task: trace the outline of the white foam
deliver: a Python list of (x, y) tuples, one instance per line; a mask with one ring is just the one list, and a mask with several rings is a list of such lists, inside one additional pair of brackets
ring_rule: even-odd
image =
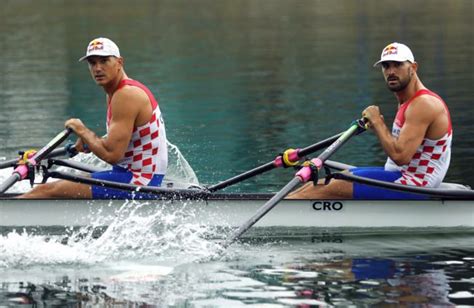
[(180, 263), (191, 262), (214, 255), (219, 245), (206, 237), (216, 238), (217, 235), (212, 236), (216, 231), (209, 227), (199, 225), (194, 222), (192, 216), (185, 215), (185, 211), (178, 208), (172, 213), (166, 212), (164, 207), (157, 207), (155, 211), (146, 215), (138, 215), (138, 209), (142, 206), (146, 206), (147, 202), (125, 202), (117, 212), (115, 218), (103, 234), (98, 238), (93, 237), (98, 227), (102, 226), (100, 214), (92, 218), (93, 224), (70, 233), (65, 240), (65, 235), (57, 236), (38, 235), (24, 231), (14, 231), (0, 237), (0, 254), (3, 258), (0, 262), (0, 268), (32, 266), (40, 264), (65, 265), (75, 264), (88, 265), (119, 260), (131, 260), (152, 258), (158, 261), (175, 260)]
[(466, 298), (474, 298), (474, 294), (468, 291), (460, 291), (458, 292), (449, 294), (448, 297), (453, 298), (459, 299)]
[(136, 265), (133, 269), (123, 272), (119, 274), (113, 275), (109, 277), (109, 280), (115, 281), (138, 282), (143, 282), (156, 281), (171, 273), (173, 271), (173, 267), (162, 266), (154, 265), (147, 265), (149, 266), (141, 265)]

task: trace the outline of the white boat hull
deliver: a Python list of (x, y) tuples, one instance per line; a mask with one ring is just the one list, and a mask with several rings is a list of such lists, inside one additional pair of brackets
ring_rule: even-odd
[[(100, 219), (100, 225), (108, 225), (122, 215), (129, 215), (130, 209), (136, 210), (132, 215), (149, 216), (158, 213), (163, 216), (176, 213), (201, 225), (233, 227), (239, 226), (249, 219), (267, 200), (243, 198), (239, 199), (196, 201), (167, 201), (163, 200), (143, 201), (133, 204), (120, 200), (111, 201), (105, 200), (0, 200), (0, 226), (7, 227), (32, 226), (75, 226), (96, 225)], [(474, 228), (474, 201), (470, 200), (393, 201), (383, 200), (374, 201), (358, 200), (336, 201), (328, 200), (283, 200), (257, 223), (255, 227), (314, 227), (331, 228), (336, 227), (381, 228), (395, 227), (410, 228), (422, 228), (433, 227), (440, 228), (457, 227)], [(124, 203), (128, 212), (124, 213)]]

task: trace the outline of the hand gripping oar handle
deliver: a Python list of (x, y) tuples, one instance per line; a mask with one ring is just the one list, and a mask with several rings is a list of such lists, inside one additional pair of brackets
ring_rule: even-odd
[(15, 169), (12, 174), (5, 182), (0, 185), (0, 193), (3, 193), (7, 190), (18, 181), (26, 178), (29, 171), (28, 164), (31, 166), (35, 166), (44, 158), (50, 153), (70, 135), (72, 131), (69, 127), (55, 137), (45, 146), (38, 151), (30, 158), (28, 158), (26, 163), (18, 165)]
[[(305, 166), (297, 172), (294, 178), (287, 184), (255, 213), (252, 217), (230, 236), (221, 246), (225, 249), (234, 242), (257, 222), (291, 192), (295, 187), (301, 183), (307, 182), (311, 178), (311, 174), (313, 171), (312, 166)], [(362, 119), (353, 122), (348, 130), (346, 131), (324, 151), (316, 158), (310, 161), (315, 168), (320, 169), (323, 165), (324, 161), (337, 151), (341, 146), (353, 136), (362, 132), (365, 131), (365, 121)]]
[[(281, 155), (279, 155), (272, 161), (236, 176), (229, 179), (221, 182), (217, 184), (207, 187), (207, 191), (214, 192), (220, 190), (232, 185), (276, 168), (284, 166), (283, 159)], [(323, 148), (329, 145), (340, 137), (344, 133), (340, 133), (314, 144), (302, 149), (298, 149), (293, 152), (289, 158), (293, 161), (297, 161), (301, 158), (308, 154), (310, 154)]]

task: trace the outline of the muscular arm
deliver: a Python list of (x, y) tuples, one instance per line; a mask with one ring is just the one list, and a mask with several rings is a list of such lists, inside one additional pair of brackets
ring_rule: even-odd
[(114, 164), (124, 157), (125, 152), (129, 144), (134, 126), (141, 109), (145, 104), (149, 104), (146, 97), (140, 89), (129, 87), (125, 87), (115, 93), (111, 101), (112, 115), (109, 125), (108, 133), (106, 138), (100, 138), (92, 131), (82, 124), (81, 120), (75, 119), (71, 119), (66, 122), (66, 126), (71, 127), (82, 141), (87, 144), (91, 152), (92, 152), (101, 159), (111, 164)]
[(400, 132), (398, 139), (394, 138), (381, 117), (374, 114), (369, 116), (369, 120), (374, 131), (378, 138), (385, 153), (398, 165), (408, 164), (425, 137), (430, 126), (439, 114), (439, 107), (428, 97), (424, 96), (420, 96), (412, 102), (405, 112), (405, 122)]

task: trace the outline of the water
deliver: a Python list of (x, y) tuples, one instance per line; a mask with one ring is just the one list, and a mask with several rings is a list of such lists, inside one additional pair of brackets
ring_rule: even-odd
[[(389, 235), (344, 236), (314, 233), (294, 238), (274, 238), (236, 245), (230, 249), (228, 257), (222, 261), (195, 263), (184, 258), (164, 261), (159, 255), (151, 258), (111, 260), (95, 264), (61, 263), (59, 255), (46, 263), (8, 269), (2, 276), (3, 283), (0, 289), (0, 300), (12, 303), (7, 297), (19, 293), (26, 294), (39, 305), (66, 304), (78, 306), (114, 304), (124, 305), (145, 303), (158, 306), (199, 307), (238, 307), (246, 305), (261, 307), (265, 304), (272, 307), (297, 306), (327, 306), (419, 305), (446, 306), (473, 304), (472, 269), (474, 261), (472, 236), (441, 234), (408, 237)], [(32, 252), (37, 252), (39, 247), (34, 247)]]
[[(127, 74), (150, 87), (159, 100), (167, 125), (169, 139), (184, 155), (202, 184), (212, 184), (267, 162), (287, 147), (304, 147), (346, 129), (366, 105), (379, 104), (388, 122), (393, 119), (396, 103), (392, 95), (386, 90), (379, 70), (372, 68), (383, 46), (392, 41), (405, 42), (411, 47), (420, 66), (419, 72), (424, 84), (441, 95), (450, 107), (454, 129), (454, 146), (451, 166), (446, 180), (474, 185), (472, 166), (474, 162), (471, 113), (473, 74), (473, 5), (471, 0), (445, 1), (295, 1), (211, 1), (140, 1), (133, 5), (126, 1), (67, 2), (58, 0), (2, 1), (0, 15), (0, 157), (11, 158), (20, 150), (41, 147), (61, 130), (66, 118), (78, 117), (99, 134), (105, 133), (105, 101), (103, 92), (92, 83), (84, 63), (77, 63), (90, 39), (99, 36), (110, 37), (118, 43), (125, 58)], [(0, 305), (20, 303), (21, 293), (29, 294), (40, 305), (124, 305), (154, 304), (158, 306), (294, 306), (327, 304), (336, 305), (473, 305), (473, 234), (450, 234), (342, 235), (322, 230), (281, 230), (271, 239), (234, 245), (224, 260), (196, 263), (201, 257), (212, 255), (215, 250), (215, 237), (223, 237), (227, 233), (196, 226), (188, 221), (180, 225), (163, 223), (164, 217), (155, 217), (147, 222), (165, 227), (148, 233), (146, 227), (135, 229), (138, 218), (131, 215), (129, 220), (121, 221), (99, 240), (89, 238), (86, 229), (76, 240), (65, 244), (62, 234), (18, 230), (14, 233), (2, 230), (0, 241)], [(334, 156), (335, 160), (357, 165), (381, 164), (385, 158), (373, 134), (367, 133), (353, 139)], [(293, 170), (274, 170), (228, 189), (232, 191), (278, 191), (292, 176)], [(379, 276), (363, 277), (364, 270), (373, 266)]]

